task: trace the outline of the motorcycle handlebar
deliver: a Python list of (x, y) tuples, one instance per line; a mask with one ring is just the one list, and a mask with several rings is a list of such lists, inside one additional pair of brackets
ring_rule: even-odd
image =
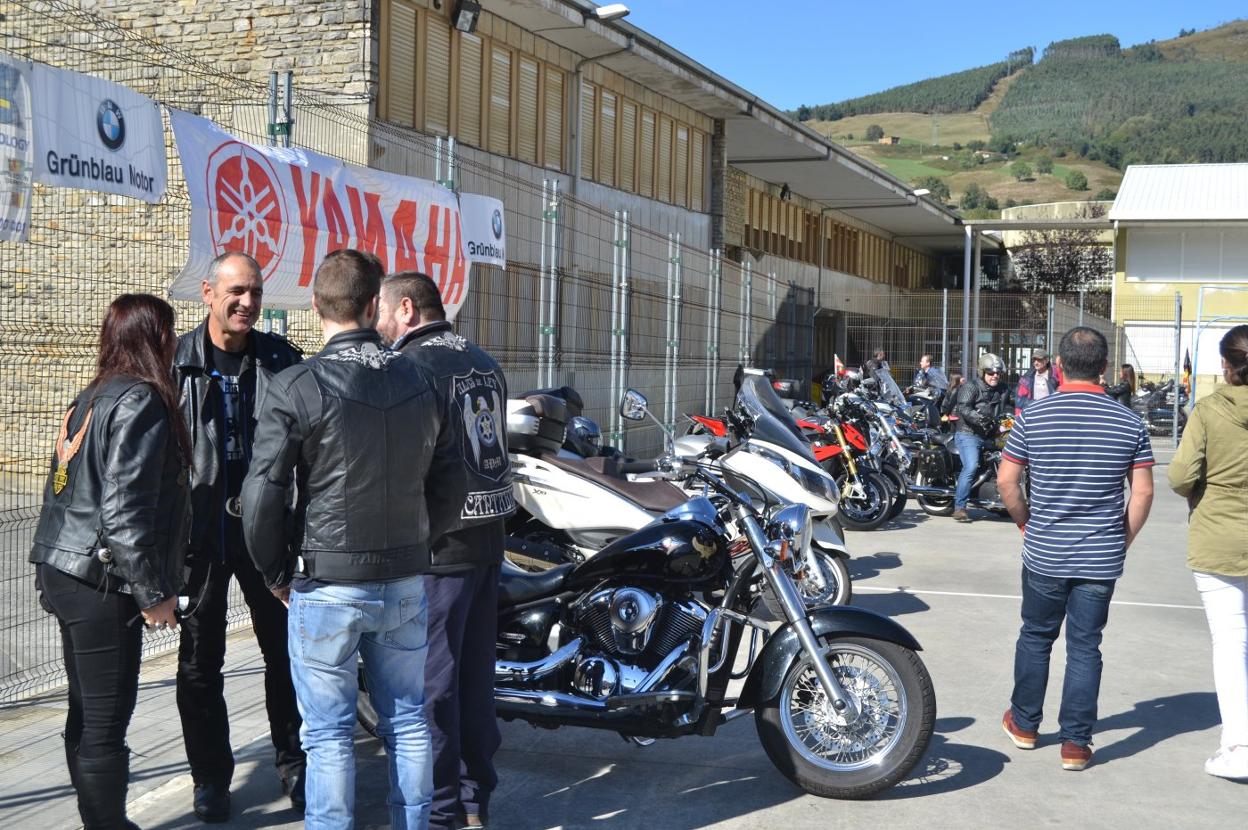
[(647, 460), (636, 460), (624, 461), (619, 464), (619, 470), (621, 474), (637, 474), (660, 471), (659, 459), (649, 459)]

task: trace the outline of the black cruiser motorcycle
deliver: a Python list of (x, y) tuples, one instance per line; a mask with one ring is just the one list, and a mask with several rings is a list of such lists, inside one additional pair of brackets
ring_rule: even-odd
[[(725, 723), (753, 713), (759, 739), (775, 767), (804, 790), (821, 797), (865, 799), (900, 782), (923, 756), (932, 736), (936, 704), (932, 680), (917, 653), (921, 646), (901, 625), (882, 615), (847, 606), (805, 607), (797, 586), (809, 564), (800, 559), (812, 531), (809, 507), (785, 504), (764, 513), (722, 482), (709, 467), (697, 466), (692, 475), (705, 486), (704, 496), (694, 498), (644, 528), (614, 541), (586, 561), (531, 574), (505, 562), (500, 591), (495, 696), (498, 717), (548, 728), (575, 726), (613, 731), (643, 747), (655, 739), (713, 735)], [(371, 732), (377, 724), (361, 679), (360, 720)], [(631, 393), (620, 410), (627, 419), (641, 420), (645, 409), (630, 404)], [(728, 518), (744, 531), (742, 540), (729, 538)], [(778, 606), (780, 625), (773, 624), (765, 606)], [(749, 549), (734, 567), (734, 547)], [(729, 694), (733, 680), (745, 680), (738, 693)]]

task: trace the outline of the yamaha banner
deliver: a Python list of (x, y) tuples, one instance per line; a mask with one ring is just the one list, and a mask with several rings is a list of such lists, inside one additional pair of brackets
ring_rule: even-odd
[(460, 200), (467, 255), (470, 261), (506, 268), (506, 238), (503, 201), (494, 198), (473, 194), (461, 194)]
[(429, 275), (439, 287), (448, 318), (452, 320), (466, 297), (470, 267), (465, 255), (459, 205), (454, 193), (432, 182), (347, 164), (327, 156), (300, 149), (254, 145), (238, 139), (206, 119), (176, 110), (169, 111), (191, 203), (190, 249), (187, 264), (171, 286), (172, 297), (196, 300), (213, 258), (226, 251), (243, 251), (258, 260), (265, 283), (265, 305), (280, 308), (309, 308), (315, 269), (329, 252), (347, 247), (377, 254), (388, 273), (412, 269)]
[(127, 196), (155, 204), (164, 197), (167, 180), (167, 157), (160, 108), (154, 101), (126, 87), (99, 78), (35, 63), (31, 75), (31, 89), (35, 107), (35, 181), (51, 186), (79, 188)]
[(33, 155), (31, 112), (31, 97), (28, 78), (31, 64), (0, 53), (0, 241), (27, 241), (29, 226)]

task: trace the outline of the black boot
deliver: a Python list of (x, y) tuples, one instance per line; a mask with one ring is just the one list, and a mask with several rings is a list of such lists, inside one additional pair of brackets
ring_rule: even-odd
[(125, 818), (125, 813), (129, 766), (129, 752), (97, 759), (77, 757), (78, 777), (77, 786), (79, 811), (84, 823), (84, 830), (130, 830), (136, 826)]

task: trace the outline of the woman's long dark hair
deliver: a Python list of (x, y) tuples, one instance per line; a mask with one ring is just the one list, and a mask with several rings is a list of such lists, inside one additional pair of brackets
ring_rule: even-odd
[(131, 377), (151, 384), (165, 403), (176, 439), (184, 461), (190, 459), (190, 442), (185, 424), (179, 414), (177, 395), (172, 369), (176, 340), (174, 329), (175, 311), (166, 301), (149, 294), (124, 294), (117, 297), (110, 305), (102, 323), (96, 373), (91, 385), (96, 386), (112, 378), (122, 376)]
[(1241, 324), (1231, 328), (1221, 340), (1219, 350), (1221, 355), (1226, 361), (1231, 373), (1235, 378), (1237, 382), (1233, 381), (1234, 385), (1248, 385), (1248, 325)]
[(1128, 363), (1121, 364), (1120, 375), (1122, 380), (1128, 383), (1131, 391), (1134, 395), (1137, 389), (1137, 379), (1135, 370), (1132, 364)]

